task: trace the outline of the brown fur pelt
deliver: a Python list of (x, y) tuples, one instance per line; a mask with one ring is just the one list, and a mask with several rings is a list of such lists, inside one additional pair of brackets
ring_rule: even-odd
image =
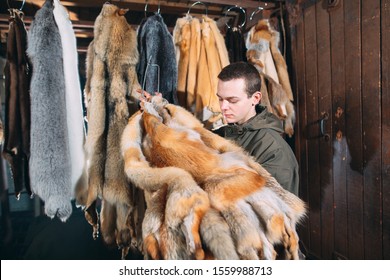
[(124, 16), (127, 10), (120, 9), (114, 5), (106, 3), (95, 22), (94, 31), (94, 39), (88, 48), (87, 63), (87, 80), (85, 90), (85, 99), (87, 104), (88, 130), (86, 142), (86, 147), (88, 158), (88, 191), (78, 194), (79, 203), (85, 205), (85, 217), (93, 227), (93, 237), (97, 238), (99, 227), (99, 220), (96, 206), (98, 197), (102, 200), (102, 208), (100, 214), (100, 231), (105, 242), (109, 245), (116, 245), (122, 249), (122, 258), (125, 258), (131, 246), (136, 244), (133, 215), (134, 203), (132, 186), (128, 184), (124, 171), (124, 162), (120, 152), (120, 139), (129, 117), (135, 110), (130, 109), (129, 103), (134, 104), (137, 97), (135, 91), (139, 86), (135, 69), (138, 57), (136, 33), (127, 22)]
[(262, 103), (268, 107), (269, 111), (277, 115), (280, 119), (284, 121), (285, 131), (291, 138), (294, 133), (295, 111), (292, 103), (293, 97), (285, 60), (281, 54), (278, 47), (280, 39), (277, 31), (272, 28), (267, 20), (263, 19), (258, 22), (249, 32), (246, 43), (247, 49), (247, 60), (257, 68), (262, 78), (263, 83), (262, 88), (263, 99)]
[(298, 259), (298, 236), (295, 227), (305, 214), (306, 210), (304, 202), (294, 195), (283, 189), (271, 175), (235, 144), (205, 129), (201, 123), (192, 114), (181, 107), (169, 104), (159, 97), (154, 97), (151, 103), (146, 103), (144, 113), (134, 115), (130, 120), (122, 136), (122, 154), (125, 160), (125, 171), (128, 178), (136, 187), (144, 189), (147, 199), (147, 208), (143, 226), (144, 251), (147, 256), (154, 259), (164, 258), (197, 259), (209, 258), (224, 259), (276, 259), (275, 245), (281, 244), (284, 249), (284, 255), (289, 259)]

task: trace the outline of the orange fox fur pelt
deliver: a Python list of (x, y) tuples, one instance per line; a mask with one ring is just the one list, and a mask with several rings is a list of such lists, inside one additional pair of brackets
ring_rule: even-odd
[(304, 216), (306, 211), (304, 202), (294, 195), (283, 189), (271, 175), (235, 144), (205, 129), (197, 118), (181, 107), (169, 104), (160, 97), (153, 97), (151, 103), (145, 103), (144, 112), (133, 115), (129, 120), (122, 136), (121, 148), (125, 163), (125, 171), (128, 178), (135, 186), (144, 190), (147, 203), (146, 213), (143, 222), (143, 231), (144, 253), (150, 259), (202, 259), (206, 258), (223, 259), (276, 259), (276, 252), (274, 246), (280, 243), (284, 249), (283, 255), (289, 259), (298, 259), (298, 237), (295, 226)]

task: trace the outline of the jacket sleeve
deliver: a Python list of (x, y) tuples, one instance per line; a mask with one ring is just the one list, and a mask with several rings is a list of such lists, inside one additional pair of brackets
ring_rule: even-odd
[(256, 158), (257, 162), (261, 164), (282, 186), (285, 189), (297, 195), (298, 195), (299, 183), (298, 165), (295, 159), (290, 157), (290, 152), (282, 148), (272, 149), (272, 145), (271, 148), (258, 155)]

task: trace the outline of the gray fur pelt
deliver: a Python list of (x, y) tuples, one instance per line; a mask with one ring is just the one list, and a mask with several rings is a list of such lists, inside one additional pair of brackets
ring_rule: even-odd
[[(155, 15), (148, 17), (139, 28), (138, 33), (138, 48), (140, 56), (137, 68), (138, 79), (143, 89), (152, 94), (157, 91), (161, 92), (164, 98), (169, 102), (174, 104), (178, 104), (176, 89), (178, 73), (175, 50), (172, 36), (169, 31), (160, 14), (155, 14)], [(158, 78), (158, 67), (152, 65), (158, 65), (160, 77)], [(145, 79), (145, 87), (143, 85)], [(159, 88), (158, 85), (158, 80), (159, 78)]]
[(53, 14), (53, 3), (48, 0), (36, 14), (28, 35), (28, 47), (27, 52), (33, 65), (33, 72), (30, 91), (31, 99), (31, 155), (29, 163), (30, 168), (31, 186), (33, 193), (37, 194), (45, 203), (45, 214), (52, 218), (56, 215), (63, 221), (67, 220), (72, 213), (71, 198), (71, 166), (67, 128), (65, 86), (63, 66), (61, 38)]

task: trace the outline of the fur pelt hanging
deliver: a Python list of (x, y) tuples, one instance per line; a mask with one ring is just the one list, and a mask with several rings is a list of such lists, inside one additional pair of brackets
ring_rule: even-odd
[(262, 19), (254, 26), (250, 30), (246, 40), (247, 54), (247, 60), (257, 68), (261, 76), (263, 82), (261, 91), (263, 95), (262, 104), (266, 105), (270, 111), (283, 120), (286, 134), (292, 137), (294, 132), (295, 112), (294, 107), (292, 103), (293, 97), (285, 60), (279, 50), (280, 35), (276, 30), (271, 27), (267, 19)]
[(242, 61), (247, 61), (246, 54), (246, 47), (244, 37), (240, 28), (234, 27), (232, 28), (228, 28), (226, 32), (225, 39), (225, 43), (227, 47), (229, 58), (230, 63)]
[(186, 14), (185, 17), (177, 19), (174, 29), (173, 34), (176, 51), (176, 57), (178, 65), (178, 93), (179, 105), (195, 113), (195, 93), (197, 81), (197, 73), (201, 44), (201, 32), (199, 19)]
[(85, 92), (87, 103), (88, 130), (86, 142), (86, 147), (88, 159), (88, 187), (85, 212), (86, 219), (93, 227), (93, 238), (98, 237), (99, 221), (96, 206), (98, 197), (102, 200), (102, 208), (100, 214), (100, 231), (105, 243), (123, 248), (121, 258), (125, 258), (131, 245), (136, 242), (134, 231), (134, 220), (132, 216), (134, 212), (133, 189), (127, 182), (124, 172), (124, 163), (120, 151), (120, 139), (129, 117), (134, 108), (127, 103), (136, 104), (135, 99), (139, 99), (136, 90), (139, 86), (135, 69), (138, 58), (136, 33), (127, 22), (124, 15), (127, 11), (109, 3), (105, 3), (99, 15), (96, 19), (94, 27), (94, 39), (88, 48), (87, 61), (87, 80)]
[(193, 77), (196, 77), (197, 70), (199, 59), (200, 54), (201, 38), (201, 34), (200, 21), (196, 18), (191, 19), (191, 40), (189, 54), (189, 56), (187, 82), (186, 88), (187, 92), (186, 108), (193, 112), (195, 111), (195, 105), (196, 79)]
[(139, 28), (138, 37), (139, 62), (137, 66), (137, 71), (138, 79), (143, 89), (150, 93), (158, 91), (171, 103), (178, 104), (177, 93), (177, 80), (178, 72), (174, 45), (172, 36), (169, 31), (161, 15), (158, 13), (147, 18)]
[[(21, 191), (25, 188), (30, 196), (31, 195), (30, 182), (28, 163), (30, 152), (30, 96), (29, 92), (31, 76), (31, 66), (26, 53), (27, 45), (27, 33), (23, 21), (23, 12), (16, 9), (11, 9), (10, 21), (7, 42), (7, 58), (4, 70), (5, 80), (5, 114), (3, 155), (10, 165), (13, 179), (16, 197), (19, 198)], [(3, 134), (3, 128), (1, 128), (0, 144), (2, 142)]]
[(297, 224), (304, 216), (306, 211), (304, 202), (293, 194), (283, 189), (271, 175), (235, 144), (207, 130), (192, 114), (181, 107), (169, 103), (157, 96), (144, 105), (144, 112), (132, 115), (122, 137), (122, 154), (125, 160), (125, 171), (130, 181), (145, 191), (147, 199), (147, 207), (143, 225), (144, 254), (151, 259), (275, 259), (277, 252), (275, 246), (280, 244), (283, 249), (280, 255), (288, 259), (298, 259), (298, 235), (296, 231)]
[(58, 216), (62, 221), (66, 221), (72, 213), (71, 198), (71, 165), (67, 127), (66, 104), (66, 98), (61, 40), (59, 32), (54, 19), (52, 1), (48, 0), (36, 14), (30, 28), (27, 52), (33, 65), (33, 71), (30, 90), (31, 98), (31, 151), (30, 164), (31, 190), (45, 201), (45, 213), (50, 217)]
[(217, 26), (214, 20), (203, 14), (201, 25), (201, 38), (200, 53), (198, 65), (196, 95), (195, 115), (206, 124), (207, 127), (211, 128), (215, 128), (222, 125), (222, 116), (219, 105), (217, 95), (216, 97), (218, 79), (217, 77), (222, 68), (229, 64), (229, 59), (224, 39)]
[(174, 31), (177, 32), (181, 31), (179, 35), (176, 35), (176, 39), (175, 43), (177, 48), (180, 52), (178, 63), (178, 74), (177, 89), (178, 103), (180, 106), (187, 107), (187, 99), (186, 86), (188, 77), (188, 72), (190, 56), (191, 36), (191, 28), (190, 21), (185, 18), (182, 18), (177, 20), (176, 24), (175, 29), (180, 31)]
[(216, 128), (223, 125), (223, 119), (220, 110), (216, 94), (218, 78), (217, 77), (222, 68), (229, 64), (229, 58), (224, 39), (214, 20), (204, 15), (201, 22), (196, 18), (187, 15), (183, 18), (179, 18), (176, 23), (173, 33), (179, 70), (178, 77), (178, 93), (180, 96), (179, 104), (183, 107), (189, 110), (201, 120), (210, 128)]
[(60, 33), (62, 45), (66, 98), (67, 120), (67, 126), (68, 134), (72, 137), (68, 137), (71, 162), (71, 181), (72, 193), (75, 193), (76, 187), (80, 189), (86, 189), (86, 163), (84, 149), (85, 134), (84, 127), (84, 123), (82, 107), (82, 95), (80, 85), (78, 66), (78, 58), (76, 38), (73, 29), (68, 13), (59, 0), (54, 0), (54, 17)]

